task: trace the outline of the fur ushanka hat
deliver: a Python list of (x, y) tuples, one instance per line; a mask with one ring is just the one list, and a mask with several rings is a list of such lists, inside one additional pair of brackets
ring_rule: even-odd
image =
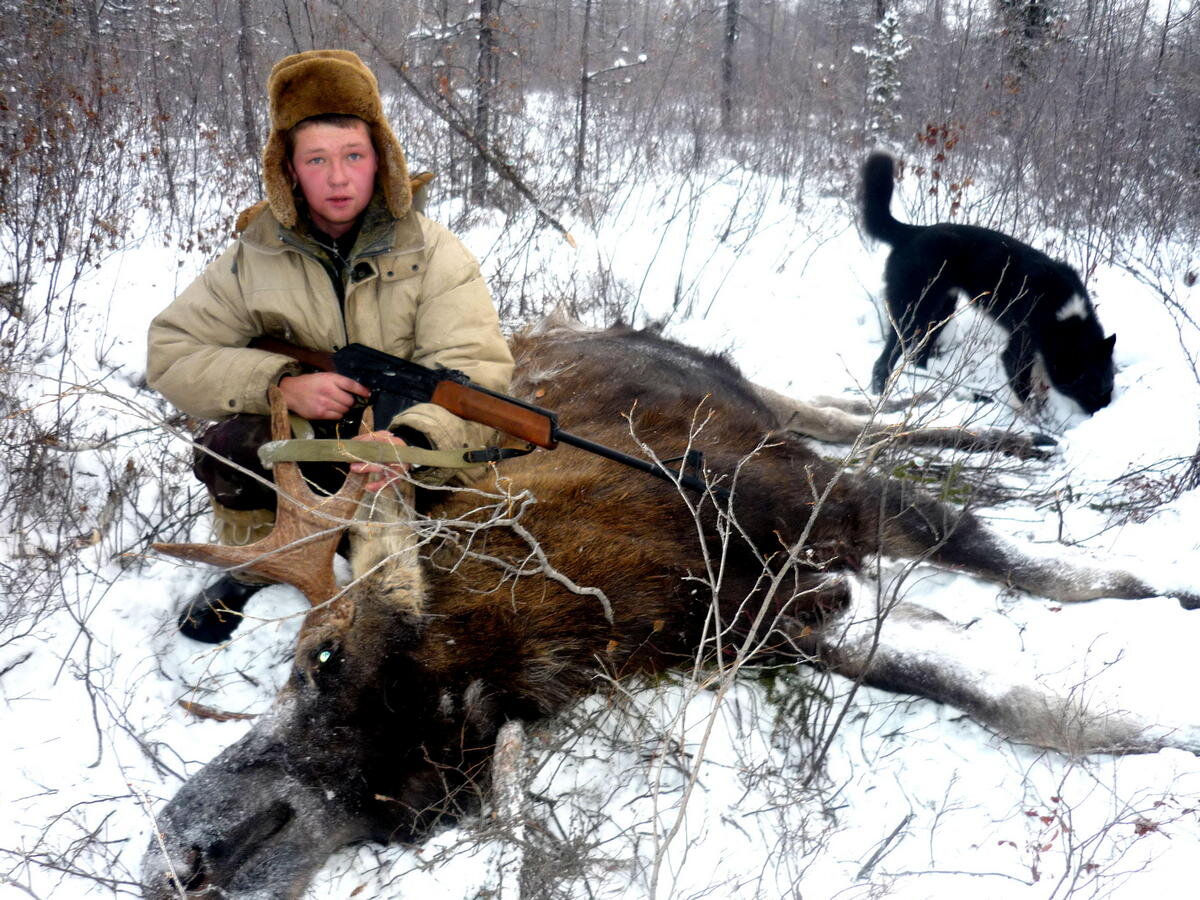
[(277, 220), (287, 228), (296, 225), (297, 212), (290, 179), (285, 166), (287, 131), (304, 119), (321, 114), (344, 114), (356, 116), (367, 123), (378, 158), (377, 184), (382, 188), (389, 210), (397, 219), (409, 211), (412, 200), (407, 165), (400, 144), (385, 118), (376, 78), (356, 54), (345, 50), (313, 50), (285, 57), (273, 67), (267, 83), (271, 119), (269, 136), (263, 152), (263, 177), (267, 201)]

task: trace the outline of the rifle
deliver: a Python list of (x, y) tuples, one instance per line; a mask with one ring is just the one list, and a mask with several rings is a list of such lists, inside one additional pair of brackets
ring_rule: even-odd
[[(387, 425), (398, 413), (415, 404), (429, 401), (463, 419), (483, 424), (530, 444), (551, 451), (561, 442), (703, 494), (712, 491), (718, 498), (727, 499), (727, 491), (711, 486), (687, 470), (700, 471), (704, 456), (694, 449), (681, 458), (683, 465), (679, 471), (613, 449), (562, 429), (554, 412), (474, 384), (464, 372), (448, 368), (432, 369), (355, 342), (332, 353), (307, 349), (275, 338), (260, 336), (250, 341), (249, 347), (287, 356), (311, 368), (348, 376), (371, 391), (370, 401), (376, 411), (376, 422)], [(466, 451), (464, 461), (473, 463), (500, 460), (531, 451), (502, 448), (483, 451)]]

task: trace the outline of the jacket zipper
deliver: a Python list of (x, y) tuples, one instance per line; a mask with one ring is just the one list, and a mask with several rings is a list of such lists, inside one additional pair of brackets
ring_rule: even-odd
[[(303, 244), (298, 241), (290, 230), (280, 227), (278, 235), (285, 252), (289, 248), (316, 263), (330, 276), (330, 284), (334, 291), (334, 298), (338, 303), (339, 318), (342, 336), (342, 347), (349, 343), (348, 328), (345, 315), (345, 296), (339, 299), (337, 289), (333, 282), (335, 273), (331, 272), (329, 266)], [(393, 253), (401, 255), (423, 249), (426, 245), (423, 241), (409, 249), (397, 251), (387, 242), (383, 240), (378, 247), (369, 250), (349, 261), (351, 272), (356, 262)], [(334, 346), (334, 350), (341, 349)], [(262, 246), (262, 250), (268, 249)]]
[(305, 245), (297, 241), (288, 230), (280, 229), (280, 242), (302, 256), (318, 264), (326, 274), (330, 288), (333, 292), (338, 311), (338, 318), (341, 328), (341, 345), (331, 348), (335, 351), (349, 343), (348, 330), (345, 314), (345, 295), (339, 296), (340, 292), (335, 282), (337, 275), (336, 271), (325, 261), (315, 254)]

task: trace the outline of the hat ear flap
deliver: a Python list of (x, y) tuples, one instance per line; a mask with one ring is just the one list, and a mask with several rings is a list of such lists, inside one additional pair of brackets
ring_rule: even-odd
[(262, 164), (264, 187), (270, 208), (277, 221), (286, 228), (294, 228), (298, 217), (295, 201), (287, 173), (285, 140), (282, 132), (273, 131), (269, 137), (263, 151)]
[(409, 174), (405, 157), (398, 140), (386, 122), (370, 126), (370, 130), (378, 161), (377, 184), (382, 188), (389, 211), (398, 219), (408, 212), (412, 205), (412, 195)]

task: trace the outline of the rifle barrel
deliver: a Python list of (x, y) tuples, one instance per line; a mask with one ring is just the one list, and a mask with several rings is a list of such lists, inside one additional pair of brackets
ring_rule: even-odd
[(708, 485), (704, 480), (622, 452), (610, 447), (589, 440), (560, 429), (555, 429), (554, 436), (557, 440), (672, 483), (677, 483), (702, 495), (710, 491), (723, 500), (728, 493), (721, 488)]

